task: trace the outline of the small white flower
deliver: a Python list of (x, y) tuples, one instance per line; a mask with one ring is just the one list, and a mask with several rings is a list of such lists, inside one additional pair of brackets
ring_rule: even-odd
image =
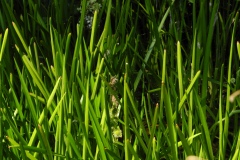
[(197, 42), (197, 46), (199, 50), (201, 47), (201, 46), (200, 42)]
[(234, 84), (236, 82), (235, 78), (231, 78), (230, 82)]
[(122, 131), (119, 127), (118, 125), (117, 127), (113, 129), (113, 137), (116, 138), (121, 138), (122, 136)]

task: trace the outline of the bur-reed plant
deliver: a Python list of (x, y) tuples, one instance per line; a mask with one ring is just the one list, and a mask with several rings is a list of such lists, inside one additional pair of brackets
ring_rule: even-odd
[(240, 86), (239, 65), (240, 56), (238, 11), (239, 7), (239, 1), (196, 1), (192, 0), (172, 1), (165, 0), (159, 1), (139, 0), (141, 1), (84, 0), (80, 2), (72, 0), (48, 1), (32, 0), (14, 1), (1, 0), (0, 6), (0, 137), (0, 159), (132, 159), (185, 159), (189, 156), (206, 159), (239, 159), (240, 134), (239, 125), (239, 90)]

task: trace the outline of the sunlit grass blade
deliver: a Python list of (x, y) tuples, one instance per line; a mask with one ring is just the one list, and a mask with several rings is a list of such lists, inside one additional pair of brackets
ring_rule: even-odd
[(156, 132), (157, 120), (158, 120), (159, 108), (158, 104), (157, 103), (155, 108), (154, 115), (151, 125), (152, 123), (150, 134), (149, 143), (148, 141), (148, 146), (147, 159), (150, 159), (150, 156), (152, 156), (152, 152), (154, 152), (154, 151), (152, 147), (153, 140)]
[(239, 58), (240, 60), (240, 43), (238, 41), (237, 43), (237, 49)]
[(91, 96), (91, 100), (92, 98), (93, 100), (96, 95), (97, 87), (98, 86), (100, 82), (99, 83), (100, 74), (102, 70), (104, 61), (103, 57), (101, 60), (101, 62), (99, 68), (98, 67), (96, 82), (95, 80), (93, 91)]
[[(92, 128), (94, 133), (96, 137), (96, 140), (99, 146), (100, 152), (100, 154), (102, 158), (106, 158), (106, 154), (105, 154), (103, 145), (107, 148), (111, 148), (109, 144), (109, 143), (104, 136), (103, 132), (101, 128), (96, 115), (92, 105), (90, 102), (89, 98), (88, 100), (89, 106), (90, 119), (92, 123)], [(77, 77), (78, 79), (79, 84), (84, 95), (86, 95), (86, 90), (81, 81), (79, 77)]]
[(150, 141), (149, 140), (149, 137), (148, 136), (145, 128), (143, 123), (141, 119), (140, 113), (138, 112), (137, 107), (134, 101), (134, 99), (130, 91), (130, 89), (128, 85), (129, 84), (125, 84), (126, 89), (128, 97), (131, 103), (132, 108), (131, 109), (129, 108), (132, 112), (134, 115), (136, 119), (139, 124), (139, 126), (142, 132), (143, 136), (143, 140), (146, 142)]
[(193, 155), (193, 154), (187, 141), (184, 136), (182, 132), (178, 126), (177, 124), (176, 126), (176, 130), (179, 137), (182, 143), (182, 144), (187, 156)]
[[(164, 83), (165, 82), (166, 72), (166, 50), (164, 50), (163, 59), (162, 71), (162, 75), (161, 79), (162, 77), (162, 82), (160, 83)], [(161, 90), (160, 105), (160, 117), (163, 117), (163, 110), (164, 106), (163, 108), (164, 95), (164, 91), (162, 88)]]
[(33, 102), (29, 94), (29, 92), (27, 88), (27, 86), (24, 80), (23, 76), (20, 71), (16, 61), (15, 62), (15, 63), (17, 70), (21, 83), (23, 90), (23, 92), (26, 97), (28, 104), (29, 102), (29, 107), (33, 121), (34, 124), (36, 129), (37, 129), (37, 133), (40, 140), (41, 142), (42, 140), (42, 138), (40, 134), (39, 130), (37, 126), (38, 126), (38, 117), (35, 110)]
[(183, 86), (183, 82), (182, 69), (182, 65), (183, 67), (182, 62), (181, 47), (179, 40), (177, 43), (177, 62), (178, 76), (179, 92), (179, 98), (182, 99), (183, 95), (183, 90), (184, 90)]
[(175, 125), (172, 112), (172, 108), (169, 95), (168, 95), (165, 84), (166, 83), (162, 82), (162, 89), (164, 90), (163, 94), (164, 92), (164, 100), (166, 115), (168, 127), (169, 133), (169, 138), (170, 144), (169, 144), (171, 149), (172, 157), (172, 159), (177, 159), (178, 155), (177, 150), (177, 142), (176, 138)]
[(49, 160), (52, 160), (53, 158), (52, 152), (50, 146), (50, 145), (45, 133), (44, 132), (41, 126), (42, 125), (38, 125), (38, 128), (43, 140), (44, 145), (46, 150), (46, 154)]
[[(72, 136), (71, 133), (67, 133), (67, 137), (71, 145), (71, 147), (72, 147), (74, 152), (78, 158), (78, 159), (82, 159), (82, 157), (79, 150), (78, 151), (77, 143), (76, 145), (75, 141)], [(71, 158), (73, 158), (72, 156)]]
[(29, 51), (27, 46), (28, 46), (25, 39), (23, 37), (21, 32), (20, 31), (18, 26), (13, 22), (12, 23), (12, 24), (21, 42), (24, 48), (26, 53), (27, 53), (28, 57), (31, 58), (32, 56)]
[[(18, 147), (16, 148), (20, 148), (20, 145), (13, 139), (9, 137), (6, 137), (7, 140), (11, 143), (13, 148)], [(25, 151), (26, 156), (30, 159), (35, 160), (37, 160), (37, 158), (36, 158), (31, 154), (27, 151)], [(21, 145), (23, 145), (22, 143)]]
[[(207, 79), (209, 71), (210, 66), (211, 68), (210, 58), (211, 50), (211, 46), (213, 38), (213, 35), (215, 27), (215, 22), (216, 16), (218, 9), (220, 1), (219, 0), (215, 0), (217, 1), (214, 1), (212, 11), (211, 9), (211, 14), (209, 24), (206, 42), (206, 48), (204, 52), (205, 52), (204, 57), (203, 75), (202, 86), (202, 97), (206, 103), (207, 93), (208, 81)], [(204, 8), (204, 4), (203, 2), (203, 6)]]
[(96, 37), (95, 33), (96, 35), (97, 23), (98, 12), (97, 9), (94, 13), (94, 15), (92, 27), (91, 33), (90, 44), (89, 43), (90, 49), (90, 53), (93, 54), (94, 52), (94, 51), (95, 35)]
[(22, 106), (21, 106), (16, 94), (15, 90), (14, 89), (12, 84), (8, 78), (8, 80), (9, 84), (11, 88), (11, 92), (14, 100), (15, 102), (16, 107), (18, 111), (18, 113), (22, 121), (24, 120), (24, 116), (22, 112)]
[[(190, 92), (189, 108), (188, 123), (188, 134), (191, 135), (192, 135), (193, 119), (194, 112), (193, 107), (193, 92)], [(194, 35), (193, 46), (192, 51), (191, 72), (191, 79), (195, 78), (194, 77), (195, 72), (197, 71), (195, 71), (196, 67), (195, 69), (196, 61), (196, 32), (195, 30)], [(197, 85), (195, 85), (196, 87), (197, 89)]]
[(44, 83), (40, 77), (38, 73), (33, 65), (31, 61), (30, 62), (26, 55), (24, 55), (23, 54), (22, 59), (25, 65), (32, 77), (32, 78), (38, 87), (38, 88), (42, 93), (45, 98), (48, 99), (49, 94), (46, 87)]
[(130, 142), (129, 143), (129, 139), (127, 142), (128, 148), (132, 155), (133, 155), (134, 159), (138, 160), (139, 159), (138, 155), (134, 150)]
[(1, 44), (0, 47), (1, 47), (0, 50), (0, 62), (2, 62), (3, 53), (4, 53), (7, 41), (8, 35), (8, 29), (6, 29), (4, 33), (3, 41), (1, 42), (0, 43)]
[(171, 4), (167, 10), (166, 11), (160, 23), (158, 28), (158, 32), (160, 32), (161, 31), (168, 16), (170, 14), (171, 6), (174, 4), (175, 0), (173, 0)]
[(1, 111), (3, 115), (4, 116), (11, 127), (14, 133), (15, 134), (16, 134), (20, 141), (23, 145), (26, 145), (27, 143), (21, 135), (18, 130), (14, 123), (10, 117), (10, 116), (7, 110), (2, 108), (1, 107)]
[[(86, 97), (85, 104), (86, 102), (85, 107), (84, 117), (85, 115), (84, 120), (84, 121), (86, 132), (87, 133), (89, 132), (88, 127), (89, 129), (89, 78), (87, 81), (86, 91), (86, 95), (85, 95)], [(88, 135), (86, 135), (83, 140), (83, 151), (82, 156), (83, 154), (83, 159), (86, 159), (87, 157), (87, 150), (86, 139), (88, 139)]]
[[(138, 128), (136, 128), (134, 123), (130, 120), (129, 119), (130, 126), (131, 124), (131, 129), (132, 129), (137, 138), (137, 139), (141, 145), (145, 153), (146, 155), (147, 153), (147, 151), (148, 149), (141, 136), (139, 132), (140, 131), (136, 129)], [(144, 129), (143, 127), (142, 131)]]
[(236, 148), (234, 152), (231, 153), (233, 153), (232, 160), (236, 160), (240, 158), (240, 150), (239, 152), (240, 148), (239, 150), (240, 146), (240, 130), (238, 130), (238, 135)]
[(228, 68), (228, 72), (227, 83), (228, 81), (227, 90), (226, 101), (225, 118), (224, 128), (223, 139), (223, 158), (225, 158), (228, 137), (229, 131), (229, 119), (230, 107), (230, 103), (229, 99), (230, 95), (230, 89), (231, 89), (229, 84), (231, 83), (231, 79), (232, 75), (231, 76), (232, 68), (233, 48), (235, 43), (234, 42), (236, 30), (238, 19), (239, 13), (237, 12), (235, 16), (235, 19), (233, 29), (231, 40), (230, 54), (229, 57)]
[(223, 79), (224, 65), (222, 65), (221, 70), (220, 81), (219, 96), (219, 159), (224, 159), (225, 154), (224, 156), (223, 152), (224, 154), (223, 149), (224, 151), (223, 144), (224, 133), (223, 126), (223, 121), (222, 123), (223, 117), (223, 110), (222, 105), (223, 85)]
[(89, 106), (90, 113), (90, 117), (92, 122), (94, 122), (93, 125), (93, 130), (96, 137), (96, 140), (98, 144), (100, 151), (101, 158), (104, 158), (102, 159), (106, 158), (106, 154), (104, 150), (104, 145), (107, 148), (111, 148), (109, 144), (109, 143), (104, 136), (104, 135), (100, 127), (100, 124), (98, 123), (96, 115), (93, 110), (92, 105)]
[(203, 107), (205, 107), (200, 104), (200, 99), (196, 92), (194, 92), (194, 95), (195, 99), (194, 97), (195, 102), (197, 105), (196, 110), (197, 108), (197, 113), (203, 128), (203, 139), (204, 139), (206, 140), (202, 142), (202, 144), (205, 148), (204, 149), (207, 154), (208, 158), (213, 159), (214, 159), (212, 147), (212, 142), (210, 138), (210, 134), (207, 123), (206, 119), (206, 115), (204, 114)]
[(129, 127), (128, 116), (129, 112), (128, 107), (129, 107), (128, 102), (127, 90), (127, 86), (128, 70), (128, 64), (126, 61), (126, 72), (124, 76), (124, 98), (123, 96), (124, 104), (124, 124), (125, 122), (124, 129), (124, 147), (125, 155), (125, 159), (128, 160), (130, 159), (130, 155), (127, 143), (130, 139)]
[(178, 109), (180, 110), (187, 98), (187, 97), (192, 89), (193, 86), (199, 77), (201, 72), (202, 71), (198, 71), (195, 75), (188, 87), (185, 92), (185, 93), (180, 101)]

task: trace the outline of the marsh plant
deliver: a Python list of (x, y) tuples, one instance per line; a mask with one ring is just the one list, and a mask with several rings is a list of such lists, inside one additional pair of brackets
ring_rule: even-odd
[(239, 114), (240, 67), (239, 22), (239, 1), (201, 0), (183, 0), (179, 1), (169, 0), (129, 0), (121, 1), (104, 0), (100, 1), (94, 0), (53, 0), (49, 1), (33, 0), (0, 0), (0, 7), (0, 160), (21, 159), (45, 159), (49, 160), (68, 159), (127, 159), (169, 159), (169, 160), (198, 158), (211, 160), (240, 159), (239, 149), (240, 145)]

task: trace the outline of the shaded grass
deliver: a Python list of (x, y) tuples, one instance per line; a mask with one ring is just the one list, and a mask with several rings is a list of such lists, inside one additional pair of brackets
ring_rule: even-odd
[[(83, 0), (79, 6), (73, 1), (53, 1), (48, 5), (31, 0), (19, 2), (22, 11), (17, 10), (16, 5), (11, 1), (2, 0), (0, 8), (0, 24), (1, 28), (0, 43), (0, 91), (1, 95), (0, 146), (0, 155), (4, 155), (1, 159), (136, 159), (184, 159), (188, 156), (193, 155), (207, 159), (239, 159), (239, 137), (238, 98), (232, 103), (228, 102), (231, 93), (239, 89), (239, 46), (237, 34), (239, 2), (224, 2), (216, 1), (212, 4), (206, 1), (197, 2), (184, 0), (179, 2), (162, 1), (160, 6), (156, 1), (116, 1), (107, 0), (103, 2)], [(93, 17), (91, 31), (87, 26), (87, 17)], [(42, 14), (43, 7), (48, 13)]]

